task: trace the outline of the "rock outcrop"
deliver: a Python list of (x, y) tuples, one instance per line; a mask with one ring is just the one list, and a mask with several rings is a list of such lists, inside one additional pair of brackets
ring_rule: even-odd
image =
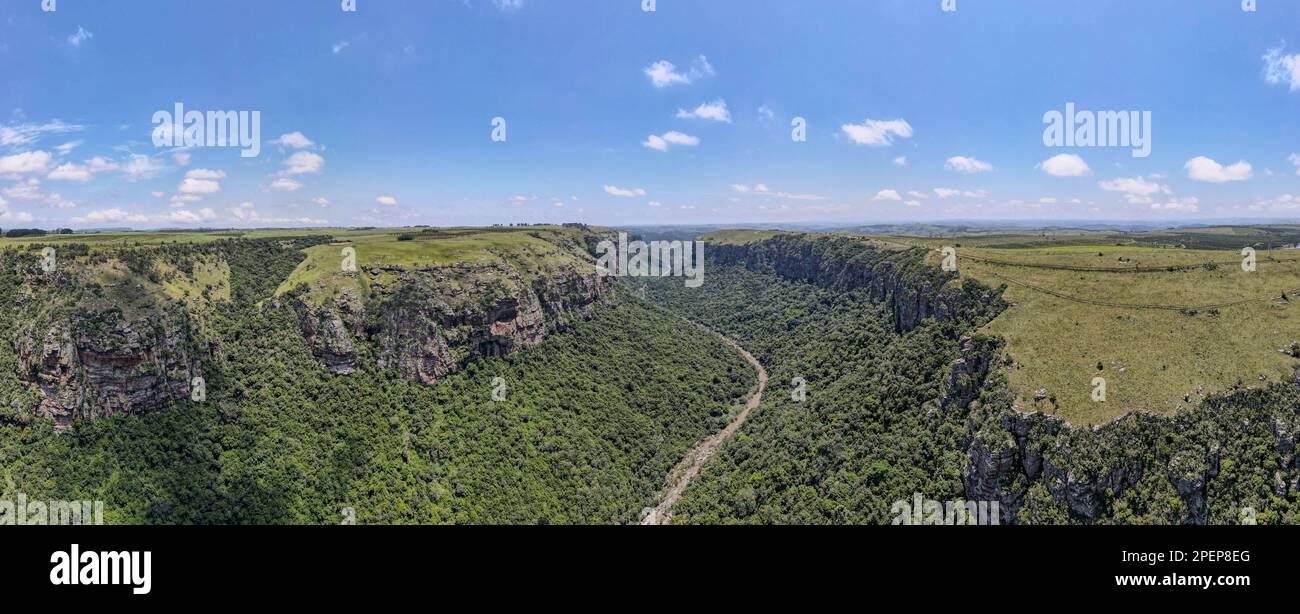
[(36, 413), (52, 418), (58, 428), (65, 428), (77, 419), (141, 413), (158, 409), (189, 396), (192, 376), (197, 370), (191, 356), (191, 337), (188, 320), (183, 309), (176, 308), (149, 314), (149, 318), (129, 319), (117, 310), (76, 314), (68, 320), (48, 326), (29, 323), (15, 339), (12, 346), (20, 362), (19, 379), (40, 389), (42, 399)]
[(370, 282), (371, 295), (365, 301), (347, 292), (320, 306), (313, 306), (298, 293), (291, 298), (313, 352), (325, 367), (338, 374), (350, 374), (358, 368), (358, 344), (368, 344), (379, 368), (394, 369), (404, 377), (430, 385), (479, 358), (508, 355), (539, 344), (548, 336), (592, 315), (593, 305), (612, 288), (614, 278), (598, 276), (594, 267), (588, 272), (575, 267), (544, 268), (527, 276), (509, 264), (460, 264), (438, 267), (363, 266), (360, 274), (388, 282)]
[(1000, 289), (990, 289), (970, 280), (956, 284), (957, 275), (925, 264), (923, 249), (885, 250), (853, 238), (840, 236), (779, 235), (756, 243), (710, 245), (710, 261), (721, 264), (737, 264), (754, 271), (770, 271), (783, 277), (807, 281), (823, 287), (845, 290), (865, 289), (873, 301), (884, 303), (890, 308), (896, 331), (905, 332), (914, 328), (928, 317), (943, 321), (960, 318), (977, 319), (991, 318), (1005, 308)]

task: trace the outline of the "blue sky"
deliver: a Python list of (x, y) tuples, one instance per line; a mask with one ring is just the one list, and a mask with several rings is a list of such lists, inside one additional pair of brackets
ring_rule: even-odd
[[(642, 12), (640, 0), (357, 0), (357, 12), (344, 12), (338, 0), (57, 0), (54, 12), (42, 12), (42, 0), (2, 0), (0, 21), (0, 226), (148, 228), (440, 224), (583, 221), (596, 224), (1084, 219), (1194, 221), (1219, 218), (1300, 219), (1300, 113), (1300, 2), (1257, 0), (1255, 12), (1242, 11), (1241, 0), (956, 0), (956, 11), (944, 11), (940, 0), (657, 0), (656, 12)], [(190, 111), (259, 111), (262, 151), (247, 159), (234, 147), (155, 147), (151, 118), (179, 101)], [(1151, 153), (1140, 159), (1123, 147), (1046, 147), (1043, 116), (1072, 102), (1081, 110), (1151, 112)], [(806, 141), (791, 140), (793, 119), (806, 120)], [(492, 140), (494, 117), (505, 118), (506, 141)]]

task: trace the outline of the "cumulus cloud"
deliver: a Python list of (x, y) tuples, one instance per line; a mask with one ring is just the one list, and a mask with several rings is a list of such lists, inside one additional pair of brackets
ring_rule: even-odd
[(946, 199), (955, 196), (959, 195), (962, 191), (956, 189), (940, 188), (935, 188), (934, 193), (941, 199)]
[(1285, 55), (1281, 46), (1269, 50), (1262, 58), (1265, 64), (1264, 71), (1265, 80), (1271, 84), (1287, 84), (1290, 91), (1300, 90), (1300, 54)]
[(123, 168), (123, 170), (127, 176), (128, 181), (135, 182), (150, 179), (162, 170), (162, 166), (149, 157), (141, 154), (132, 154), (128, 162)]
[(140, 213), (129, 212), (118, 208), (111, 208), (93, 211), (81, 216), (74, 217), (70, 220), (76, 224), (105, 224), (128, 223), (145, 223), (149, 221), (148, 216)]
[(1248, 162), (1242, 160), (1230, 165), (1223, 165), (1214, 160), (1204, 156), (1198, 156), (1188, 161), (1184, 166), (1189, 178), (1197, 181), (1215, 183), (1222, 183), (1247, 180), (1253, 176), (1252, 167)]
[(44, 173), (51, 159), (51, 154), (44, 151), (31, 151), (9, 156), (0, 157), (0, 174)]
[(961, 156), (949, 157), (945, 163), (945, 168), (952, 171), (970, 174), (989, 171), (993, 170), (993, 166), (987, 162), (981, 161), (971, 157)]
[(199, 168), (187, 172), (183, 180), (176, 190), (179, 194), (192, 196), (216, 193), (220, 190), (220, 185), (217, 180), (226, 177), (224, 171)]
[(93, 177), (92, 173), (84, 166), (77, 165), (72, 163), (66, 163), (57, 167), (47, 175), (47, 179), (56, 180), (83, 182), (89, 182)]
[(677, 84), (689, 84), (701, 78), (715, 74), (712, 66), (704, 55), (700, 55), (688, 70), (680, 72), (674, 64), (666, 60), (661, 60), (650, 65), (644, 71), (656, 88), (663, 88)]
[(286, 168), (279, 174), (286, 176), (316, 173), (321, 171), (325, 162), (324, 158), (316, 153), (304, 151), (300, 151), (293, 154), (283, 163)]
[(280, 145), (297, 149), (307, 148), (313, 146), (314, 142), (309, 139), (301, 132), (294, 132), (282, 135), (274, 142)]
[(867, 119), (863, 124), (844, 124), (841, 128), (844, 134), (855, 143), (860, 145), (877, 146), (891, 145), (895, 138), (911, 138), (913, 134), (912, 127), (904, 119), (884, 120)]
[(1059, 154), (1040, 163), (1038, 167), (1050, 175), (1058, 177), (1078, 177), (1090, 174), (1091, 170), (1081, 157), (1074, 154)]
[[(1132, 204), (1147, 204), (1152, 202), (1152, 196), (1162, 191), (1162, 186), (1139, 176), (1130, 178), (1117, 178), (1112, 180), (1099, 182), (1099, 186), (1102, 190), (1123, 193), (1127, 201)], [(1168, 187), (1164, 187), (1164, 191), (1168, 191)]]
[(901, 201), (902, 198), (897, 191), (890, 189), (883, 190), (880, 190), (872, 199), (876, 201)]
[(272, 190), (280, 192), (288, 192), (295, 191), (304, 187), (304, 184), (295, 180), (285, 177), (282, 177), (274, 179), (268, 188)]
[(169, 222), (175, 223), (192, 224), (205, 222), (217, 219), (217, 214), (211, 208), (203, 208), (198, 211), (180, 210), (174, 211), (166, 215), (163, 219)]
[(711, 102), (701, 104), (693, 110), (679, 109), (676, 117), (686, 119), (703, 119), (726, 123), (732, 123), (731, 115), (725, 101), (721, 99)]
[(386, 206), (395, 206), (399, 203), (395, 197), (386, 195), (381, 195), (376, 198), (376, 202), (381, 205)]
[(639, 197), (647, 195), (647, 191), (641, 188), (626, 189), (610, 185), (604, 185), (604, 191), (609, 195), (619, 197)]
[(906, 156), (899, 156), (894, 159), (893, 164), (900, 166), (906, 166), (908, 161)]
[(671, 131), (661, 135), (650, 135), (647, 140), (642, 143), (643, 146), (657, 151), (666, 152), (673, 146), (695, 147), (700, 143), (700, 139), (694, 136), (675, 131)]
[(1199, 211), (1199, 199), (1195, 197), (1187, 197), (1171, 199), (1165, 203), (1154, 203), (1150, 205), (1151, 210), (1190, 213), (1195, 213)]

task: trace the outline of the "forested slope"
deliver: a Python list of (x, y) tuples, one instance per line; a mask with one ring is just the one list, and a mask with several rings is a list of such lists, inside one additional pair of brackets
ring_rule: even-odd
[[(35, 400), (9, 340), (20, 339), (30, 317), (10, 305), (29, 295), (31, 280), (16, 273), (22, 266), (0, 267), (0, 385), (11, 414), (0, 423), (0, 498), (22, 493), (33, 499), (102, 499), (109, 523), (340, 523), (349, 507), (359, 523), (635, 523), (642, 508), (652, 504), (667, 472), (698, 439), (717, 429), (754, 384), (755, 373), (735, 352), (694, 326), (621, 293), (606, 293), (588, 319), (575, 319), (542, 343), (503, 357), (482, 357), (429, 385), (378, 364), (366, 349), (350, 375), (337, 375), (315, 357), (296, 310), (268, 299), (302, 259), (300, 241), (238, 241), (200, 248), (174, 245), (139, 257), (194, 269), (187, 262), (217, 258), (229, 268), (230, 299), (215, 291), (187, 303), (188, 355), (206, 379), (206, 398), (197, 403), (185, 395), (157, 409), (74, 420), (59, 434), (52, 419), (18, 411)], [(148, 360), (130, 368), (152, 373)], [(129, 319), (133, 335), (143, 322)]]
[[(714, 247), (706, 286), (697, 293), (673, 283), (651, 283), (650, 296), (668, 308), (724, 332), (752, 350), (772, 373), (769, 396), (734, 440), (703, 471), (676, 507), (679, 523), (889, 523), (892, 504), (920, 494), (930, 500), (992, 500), (1002, 505), (1001, 522), (1052, 523), (1296, 523), (1299, 472), (1295, 452), (1300, 406), (1300, 383), (1279, 384), (1265, 389), (1240, 388), (1170, 418), (1134, 414), (1098, 429), (1071, 427), (1047, 415), (1018, 413), (1001, 369), (1002, 349), (999, 339), (976, 336), (972, 331), (1001, 308), (998, 290), (944, 282), (940, 271), (923, 271), (919, 251), (888, 252), (851, 239), (783, 236), (746, 245)], [(805, 380), (806, 401), (793, 400), (794, 378)]]

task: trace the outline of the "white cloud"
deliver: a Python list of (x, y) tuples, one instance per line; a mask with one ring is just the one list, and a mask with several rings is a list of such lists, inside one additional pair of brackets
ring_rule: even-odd
[(301, 132), (294, 132), (282, 135), (274, 142), (277, 144), (298, 149), (314, 146), (314, 142), (309, 139)]
[(1230, 165), (1225, 166), (1205, 156), (1198, 156), (1188, 161), (1184, 166), (1189, 178), (1198, 181), (1214, 183), (1221, 183), (1246, 180), (1252, 178), (1252, 166), (1247, 162), (1242, 160)]
[(1057, 198), (1053, 197), (1041, 197), (1038, 202), (1042, 204), (1054, 204), (1058, 202)]
[(84, 165), (79, 165), (72, 163), (65, 163), (57, 167), (47, 175), (47, 179), (56, 180), (82, 182), (89, 182), (96, 174), (120, 168), (118, 164), (98, 156), (86, 161)]
[(212, 180), (226, 178), (224, 171), (199, 168), (188, 171), (185, 175), (186, 178), (206, 180)]
[(0, 174), (36, 173), (45, 171), (51, 159), (51, 154), (44, 151), (32, 151), (9, 156), (0, 157)]
[(700, 78), (713, 75), (715, 71), (705, 56), (701, 55), (695, 61), (689, 70), (685, 72), (679, 72), (674, 64), (666, 60), (656, 62), (647, 67), (644, 72), (650, 79), (655, 88), (662, 88), (677, 84), (689, 84)]
[(1058, 154), (1039, 164), (1039, 168), (1050, 175), (1060, 177), (1075, 177), (1084, 176), (1091, 173), (1091, 168), (1076, 154)]
[(191, 195), (204, 194), (211, 194), (220, 191), (220, 185), (218, 181), (185, 178), (177, 189), (178, 193)]
[(1159, 203), (1154, 203), (1150, 205), (1151, 210), (1193, 213), (1199, 212), (1199, 200), (1195, 197), (1180, 198), (1172, 199), (1163, 204)]
[(505, 11), (514, 11), (520, 9), (524, 6), (524, 0), (492, 0), (493, 4), (500, 10)]
[[(226, 177), (224, 171), (199, 168), (188, 171), (177, 189), (178, 194), (192, 196), (215, 193), (220, 191), (220, 184), (216, 180)], [(185, 198), (179, 202), (186, 202)], [(177, 203), (177, 198), (172, 200)], [(191, 201), (195, 199), (187, 199)]]
[(67, 154), (84, 143), (84, 140), (75, 140), (77, 141), (66, 142), (53, 148), (61, 154)]
[(93, 38), (94, 34), (86, 30), (79, 25), (77, 32), (69, 36), (67, 40), (68, 44), (75, 48), (80, 47), (82, 43)]
[(311, 200), (313, 203), (323, 208), (330, 206), (330, 201), (323, 197), (317, 197)]
[(727, 123), (731, 123), (731, 116), (726, 103), (723, 99), (718, 99), (710, 103), (703, 103), (693, 110), (679, 109), (676, 117), (686, 119), (703, 119)]
[(923, 204), (917, 200), (909, 200), (904, 202), (904, 205), (908, 207), (919, 207)]
[(945, 168), (952, 171), (960, 172), (970, 174), (989, 171), (993, 170), (993, 166), (989, 163), (965, 156), (955, 156), (949, 158), (945, 163)]
[(732, 187), (734, 191), (741, 193), (747, 193), (750, 191), (750, 187), (746, 185), (742, 184), (734, 184)]
[(986, 198), (989, 194), (987, 190), (980, 189), (976, 190), (970, 190), (963, 192), (963, 196), (977, 199)]
[(679, 146), (692, 147), (697, 146), (700, 142), (700, 138), (675, 131), (671, 131), (661, 135), (650, 135), (646, 141), (642, 143), (643, 146), (652, 149), (663, 152), (669, 151), (670, 147), (675, 145)]
[(152, 178), (162, 169), (161, 165), (156, 164), (150, 157), (139, 154), (132, 154), (130, 160), (122, 170), (127, 174), (128, 181), (135, 182)]
[(269, 187), (271, 190), (281, 192), (288, 192), (295, 191), (304, 187), (304, 184), (295, 180), (285, 177), (281, 177), (273, 180)]
[(40, 190), (40, 181), (33, 176), (24, 182), (21, 181), (2, 191), (3, 195), (11, 199), (18, 200), (38, 200), (44, 197)]
[(1119, 178), (1112, 180), (1099, 182), (1099, 187), (1105, 191), (1118, 192), (1124, 193), (1127, 201), (1132, 204), (1146, 204), (1152, 202), (1152, 196), (1161, 191), (1162, 187), (1158, 184), (1138, 176), (1131, 178)]
[(895, 158), (893, 162), (895, 165), (902, 166), (907, 166), (907, 156), (900, 156)]
[(886, 189), (878, 192), (872, 199), (876, 201), (901, 201), (902, 199), (898, 192), (892, 189)]
[(46, 176), (51, 180), (57, 180), (81, 182), (87, 182), (93, 178), (93, 174), (84, 166), (80, 166), (72, 163), (66, 163), (57, 167)]
[(399, 203), (395, 197), (386, 195), (382, 195), (376, 198), (376, 202), (381, 205), (386, 206), (395, 206)]
[(163, 217), (167, 222), (192, 224), (215, 220), (218, 216), (211, 208), (203, 208), (196, 212), (187, 210), (176, 210)]
[(345, 40), (334, 44), (332, 47), (332, 54), (337, 55), (350, 46), (350, 42)]
[(1269, 50), (1263, 57), (1265, 64), (1264, 76), (1267, 82), (1271, 84), (1287, 83), (1290, 91), (1300, 90), (1300, 54), (1284, 55), (1280, 46)]
[(842, 131), (855, 143), (860, 145), (877, 146), (891, 145), (895, 138), (911, 138), (913, 134), (911, 126), (904, 119), (886, 120), (878, 120), (868, 119), (862, 124), (846, 124), (841, 127)]
[(75, 217), (70, 220), (77, 224), (92, 224), (121, 223), (125, 222), (138, 223), (149, 222), (148, 216), (142, 214), (129, 212), (123, 210), (119, 208), (112, 208), (101, 210), (93, 211), (82, 216)]
[(186, 166), (190, 164), (192, 157), (190, 152), (181, 151), (173, 153), (173, 160), (180, 166)]
[(49, 135), (83, 131), (86, 126), (65, 123), (59, 120), (55, 120), (44, 124), (33, 124), (29, 123), (4, 126), (0, 126), (0, 146), (11, 148), (22, 147), (30, 145)]
[(634, 197), (647, 196), (647, 191), (641, 188), (625, 189), (610, 185), (604, 185), (604, 191), (609, 195), (619, 197)]
[(325, 161), (323, 157), (315, 153), (309, 152), (301, 151), (293, 154), (284, 162), (286, 169), (280, 173), (282, 176), (287, 175), (296, 175), (320, 172), (324, 165)]
[(1288, 156), (1288, 160), (1295, 166), (1297, 167), (1296, 174), (1300, 175), (1300, 154), (1293, 153)]
[(946, 199), (958, 195), (962, 192), (960, 190), (943, 188), (935, 188), (934, 193), (941, 199)]

